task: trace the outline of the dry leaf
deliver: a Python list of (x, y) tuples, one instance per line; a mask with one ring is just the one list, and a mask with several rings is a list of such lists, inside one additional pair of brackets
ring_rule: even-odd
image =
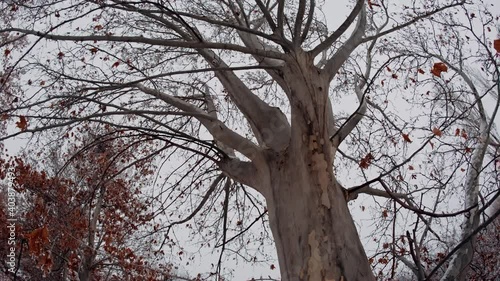
[(20, 115), (18, 123), (17, 121), (16, 123), (16, 127), (20, 128), (22, 130), (20, 131), (25, 131), (27, 128), (27, 120), (25, 116), (21, 116)]
[(412, 143), (412, 140), (410, 139), (408, 134), (402, 134), (402, 136), (405, 142)]
[(443, 72), (447, 72), (448, 68), (444, 63), (440, 62), (434, 64), (432, 70), (431, 68), (431, 73), (436, 76), (439, 77), (441, 77), (441, 73)]
[(433, 134), (439, 137), (443, 136), (442, 135), (442, 132), (439, 128), (435, 127), (432, 129)]

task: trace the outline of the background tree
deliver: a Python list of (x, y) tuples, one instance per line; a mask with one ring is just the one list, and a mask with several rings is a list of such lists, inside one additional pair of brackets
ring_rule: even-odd
[[(74, 136), (66, 149), (61, 149), (62, 141), (57, 141), (33, 157), (25, 156), (25, 160), (18, 158), (9, 163), (4, 163), (2, 170), (8, 170), (11, 166), (15, 176), (14, 188), (17, 192), (17, 205), (19, 221), (17, 221), (17, 237), (23, 237), (18, 246), (21, 249), (17, 257), (19, 263), (18, 280), (164, 280), (174, 275), (167, 256), (161, 253), (162, 259), (154, 258), (161, 254), (154, 248), (159, 239), (154, 230), (154, 213), (152, 199), (144, 196), (144, 186), (148, 184), (153, 167), (148, 163), (134, 158), (129, 149), (147, 149), (147, 140), (129, 143), (105, 130), (100, 132), (92, 127), (84, 126), (79, 130), (85, 132)], [(34, 167), (42, 164), (47, 170), (39, 171)], [(4, 210), (7, 204), (2, 204)], [(6, 248), (2, 253), (7, 254)]]
[[(388, 270), (394, 278), (399, 260), (420, 253), (415, 238), (442, 240), (433, 224), (454, 223), (465, 216), (461, 241), (476, 229), (479, 215), (496, 196), (497, 186), (486, 179), (498, 177), (493, 162), (484, 161), (496, 112), (480, 109), (484, 95), (465, 81), (456, 84), (448, 82), (455, 77), (465, 80), (462, 69), (463, 57), (451, 57), (419, 48), (410, 40), (433, 27), (437, 17), (454, 19), (481, 6), (458, 1), (415, 1), (393, 3), (357, 0), (342, 24), (331, 32), (321, 11), (324, 3), (315, 0), (281, 1), (40, 1), (2, 2), (4, 21), (1, 30), (5, 57), (16, 57), (10, 68), (22, 74), (18, 80), (21, 90), (2, 113), (19, 128), (7, 137), (29, 133), (44, 134), (57, 127), (62, 136), (89, 122), (107, 126), (112, 134), (148, 140), (151, 149), (130, 152), (137, 157), (167, 162), (176, 166), (161, 178), (164, 182), (156, 190), (159, 212), (170, 220), (163, 225), (167, 244), (171, 227), (194, 220), (186, 225), (204, 241), (215, 241), (221, 252), (216, 277), (220, 277), (222, 256), (234, 241), (246, 242), (239, 233), (251, 227), (260, 219), (269, 224), (277, 251), (282, 280), (373, 280), (372, 265), (382, 277)], [(367, 257), (346, 202), (359, 197), (359, 193), (388, 198), (369, 207), (378, 220), (378, 230), (384, 230), (374, 257)], [(494, 49), (484, 44), (490, 64), (484, 68), (492, 90), (498, 86), (498, 70)], [(458, 251), (445, 275), (458, 280), (468, 262), (466, 251)], [(454, 202), (457, 191), (465, 193), (464, 205), (439, 204), (443, 199)], [(342, 111), (351, 97), (360, 105), (350, 112)], [(498, 18), (483, 11), (490, 18), (482, 27), (493, 29)], [(462, 120), (477, 120), (476, 131), (465, 128)], [(437, 34), (435, 41), (444, 46), (450, 38), (445, 35)], [(427, 277), (416, 256), (417, 274), (421, 279)], [(354, 186), (345, 190), (339, 182), (352, 182)], [(267, 237), (266, 231), (262, 231), (257, 244)], [(457, 100), (456, 94), (464, 91), (469, 94)], [(456, 244), (449, 233), (445, 241)], [(25, 48), (16, 40), (29, 41)], [(447, 28), (455, 31), (458, 27), (450, 23)], [(425, 44), (425, 36), (415, 38)], [(261, 196), (247, 191), (249, 186)], [(458, 126), (458, 137), (452, 134)], [(393, 257), (399, 251), (400, 259)]]

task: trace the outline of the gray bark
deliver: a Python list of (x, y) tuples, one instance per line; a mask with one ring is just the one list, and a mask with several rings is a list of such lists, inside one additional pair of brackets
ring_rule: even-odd
[[(295, 63), (289, 63), (283, 68), (284, 78), (289, 88), (292, 109), (291, 136), (288, 148), (278, 151), (270, 149), (263, 150), (260, 164), (255, 166), (257, 175), (254, 179), (252, 186), (263, 193), (266, 199), (272, 233), (276, 244), (282, 280), (291, 281), (308, 280), (312, 281), (335, 280), (353, 281), (358, 280), (375, 280), (370, 266), (347, 206), (345, 194), (337, 183), (333, 170), (334, 153), (336, 148), (330, 141), (329, 123), (333, 119), (328, 108), (328, 95), (329, 75), (314, 66), (311, 57), (306, 53), (295, 53), (294, 58)], [(230, 174), (237, 174), (230, 170), (230, 165), (221, 165)]]

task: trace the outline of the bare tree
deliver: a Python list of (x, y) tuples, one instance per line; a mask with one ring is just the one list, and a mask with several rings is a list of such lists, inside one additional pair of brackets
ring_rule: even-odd
[[(404, 254), (414, 256), (418, 278), (426, 278), (414, 241), (417, 234), (436, 233), (431, 221), (467, 215), (462, 241), (479, 225), (469, 220), (481, 213), (478, 184), (496, 110), (490, 115), (480, 109), (483, 96), (472, 88), (466, 100), (455, 100), (440, 73), (448, 70), (468, 83), (459, 64), (438, 53), (433, 54), (423, 50), (406, 50), (397, 44), (420, 32), (427, 32), (437, 17), (447, 18), (476, 7), (461, 1), (411, 1), (407, 4), (357, 0), (341, 25), (333, 31), (328, 30), (321, 1), (244, 1), (240, 0), (202, 1), (145, 1), (97, 0), (91, 1), (11, 0), (2, 2), (2, 43), (6, 57), (15, 58), (10, 67), (20, 73), (19, 91), (2, 114), (15, 121), (19, 131), (6, 136), (11, 138), (23, 134), (40, 134), (62, 127), (67, 135), (89, 122), (99, 123), (125, 135), (150, 137), (155, 151), (137, 151), (138, 157), (161, 159), (179, 165), (164, 178), (166, 186), (158, 192), (159, 210), (166, 215), (181, 209), (190, 214), (164, 226), (166, 230), (200, 216), (205, 217), (202, 232), (210, 222), (209, 212), (218, 211), (220, 215), (214, 224), (221, 231), (208, 233), (207, 237), (219, 240), (222, 254), (233, 240), (228, 234), (250, 228), (254, 222), (238, 220), (233, 229), (231, 210), (243, 210), (237, 194), (242, 194), (259, 214), (256, 219), (268, 220), (276, 248), (282, 280), (375, 280), (371, 267), (391, 264), (392, 278), (401, 259), (396, 258), (398, 232), (402, 232), (410, 248)], [(378, 251), (377, 266), (366, 254), (347, 204), (361, 194), (389, 199), (374, 213), (382, 218), (381, 226), (392, 223), (392, 242)], [(432, 158), (421, 169), (414, 163), (429, 152), (450, 128), (477, 116), (481, 124), (471, 143), (442, 142), (435, 154), (444, 156)], [(444, 212), (433, 200), (429, 209), (425, 196), (435, 196), (442, 189), (448, 199), (452, 190), (466, 192), (466, 203), (454, 212)], [(452, 154), (446, 154), (446, 146), (452, 147), (457, 164), (448, 167), (452, 174), (466, 165), (468, 171), (463, 188), (457, 183), (461, 178), (433, 171)], [(456, 279), (467, 263), (454, 263), (468, 254), (459, 250), (446, 275)], [(353, 96), (359, 107), (347, 115), (337, 105), (339, 99)], [(416, 93), (431, 83), (438, 87), (436, 99), (420, 99)], [(345, 189), (335, 171), (355, 176), (356, 186)], [(488, 71), (497, 77), (491, 87), (498, 87), (498, 68), (490, 49)], [(246, 191), (248, 186), (263, 196), (266, 206), (264, 210)], [(416, 222), (414, 235), (406, 235), (406, 225), (396, 231), (396, 222)], [(417, 83), (416, 75), (427, 75), (423, 83)], [(416, 191), (412, 189), (416, 179), (422, 186)], [(396, 91), (410, 95), (403, 97), (394, 95)], [(214, 202), (222, 203), (222, 208), (216, 208)], [(428, 178), (427, 183), (416, 176)]]

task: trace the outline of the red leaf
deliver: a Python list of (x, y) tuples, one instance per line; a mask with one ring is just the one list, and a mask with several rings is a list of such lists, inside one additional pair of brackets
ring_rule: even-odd
[(371, 1), (372, 0), (368, 0), (368, 2), (369, 8), (373, 10), (374, 5), (375, 6), (378, 7), (380, 7), (380, 5)]
[(96, 30), (98, 30), (98, 31), (103, 29), (103, 26), (101, 25), (97, 25), (93, 28)]
[(58, 55), (58, 59), (62, 59), (64, 57), (64, 53), (63, 52), (59, 52)]
[(6, 57), (11, 53), (11, 50), (7, 49), (5, 49), (4, 54)]
[(410, 139), (408, 134), (404, 134), (403, 132), (402, 136), (405, 142), (412, 143), (412, 140)]
[(16, 127), (20, 128), (22, 130), (20, 131), (25, 131), (27, 128), (27, 120), (25, 116), (21, 116), (20, 115), (18, 123), (17, 121), (16, 123)]
[(455, 136), (459, 136), (460, 134), (460, 130), (458, 127), (455, 131)]
[(94, 47), (88, 50), (92, 53), (90, 54), (94, 54), (93, 55), (97, 53), (98, 49)]
[(496, 53), (500, 53), (500, 39), (495, 39), (494, 42), (494, 49), (498, 52)]
[(447, 72), (448, 68), (444, 63), (440, 62), (434, 64), (432, 70), (431, 68), (431, 73), (436, 76), (439, 77), (441, 77), (441, 73), (443, 72)]
[(468, 136), (465, 130), (463, 128), (461, 131), (461, 137), (464, 137), (462, 138), (467, 139), (468, 137)]
[(359, 166), (364, 169), (367, 169), (371, 163), (371, 162), (374, 158), (372, 154), (370, 153), (368, 153), (365, 157), (360, 160)]
[(392, 74), (392, 78), (397, 79), (398, 79), (398, 75), (394, 73)]
[(117, 61), (111, 66), (113, 67), (117, 67), (121, 64), (119, 63), (121, 62)]
[(423, 69), (419, 68), (418, 71), (418, 73), (423, 74), (425, 74), (425, 71)]
[(270, 269), (273, 270), (276, 268), (274, 264), (271, 264)]
[(410, 170), (414, 170), (414, 167), (411, 165), (409, 165), (408, 169)]

